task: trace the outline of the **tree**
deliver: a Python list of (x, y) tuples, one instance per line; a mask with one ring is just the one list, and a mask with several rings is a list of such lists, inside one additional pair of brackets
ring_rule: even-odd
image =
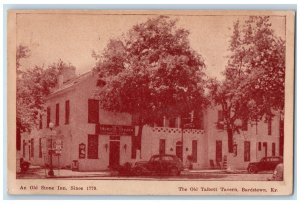
[[(57, 84), (57, 76), (61, 73), (63, 69), (70, 68), (68, 67), (75, 68), (71, 65), (66, 63), (61, 60), (53, 64), (46, 68), (35, 66), (34, 68), (22, 69), (21, 68), (19, 63), (21, 58), (17, 57), (17, 66), (18, 72), (17, 81), (16, 102), (17, 100), (16, 109), (17, 130), (18, 134), (25, 131), (29, 131), (33, 129), (39, 120), (38, 116), (44, 112), (44, 108), (45, 98)], [(28, 48), (20, 46), (17, 50), (21, 49), (25, 50), (29, 50)], [(29, 57), (26, 55), (18, 55), (25, 57)], [(22, 51), (18, 52), (21, 53), (25, 53)]]
[(264, 117), (271, 121), (274, 111), (279, 110), (283, 110), (284, 104), (284, 89), (285, 67), (285, 41), (275, 35), (269, 16), (252, 16), (241, 24), (239, 20), (235, 22), (233, 28), (233, 32), (229, 44), (229, 50), (231, 53), (224, 73), (225, 79), (222, 83), (215, 80), (211, 80), (210, 87), (212, 97), (215, 103), (221, 105), (224, 113), (224, 121), (228, 136), (228, 149), (231, 154), (233, 148), (233, 132), (239, 129), (240, 124), (236, 124), (237, 119), (248, 120), (248, 119), (257, 121)]
[(177, 21), (165, 16), (158, 16), (160, 17), (150, 18), (146, 22), (135, 25), (122, 38), (110, 40), (103, 54), (98, 61), (95, 68), (99, 74), (99, 83), (103, 86), (98, 95), (100, 102), (102, 108), (110, 111), (119, 112), (127, 112), (137, 117), (137, 125), (139, 126), (138, 137), (138, 147), (140, 150), (142, 131), (144, 125), (154, 123), (164, 116), (172, 117), (183, 114), (201, 107), (206, 103), (204, 92), (205, 76), (203, 71), (205, 67), (203, 58), (193, 50), (191, 48), (188, 41), (189, 32), (184, 29), (175, 27)]

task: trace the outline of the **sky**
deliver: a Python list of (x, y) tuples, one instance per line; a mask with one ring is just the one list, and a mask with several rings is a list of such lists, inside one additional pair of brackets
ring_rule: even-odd
[[(117, 38), (128, 31), (135, 24), (144, 22), (150, 17), (154, 15), (123, 15), (87, 14), (44, 14), (46, 13), (36, 14), (25, 13), (17, 15), (17, 45), (21, 44), (29, 47), (31, 54), (29, 58), (25, 59), (21, 62), (24, 68), (32, 67), (36, 65), (45, 67), (61, 59), (65, 62), (73, 64), (76, 68), (78, 74), (84, 73), (92, 69), (96, 62), (92, 55), (92, 51), (94, 50), (101, 54), (106, 45), (111, 38)], [(243, 20), (248, 16), (234, 16), (228, 15), (224, 16), (210, 15), (172, 15), (171, 18), (177, 18), (178, 22), (177, 26), (184, 28), (190, 31), (189, 39), (191, 47), (201, 55), (204, 59), (207, 67), (205, 71), (207, 75), (211, 77), (222, 78), (221, 73), (224, 69), (227, 61), (229, 40), (232, 33), (231, 29), (234, 22), (238, 19)], [(271, 22), (276, 35), (285, 39), (285, 21), (284, 17), (276, 16), (271, 16)]]

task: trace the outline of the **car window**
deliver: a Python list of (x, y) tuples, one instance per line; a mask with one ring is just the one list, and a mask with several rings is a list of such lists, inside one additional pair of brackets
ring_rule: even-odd
[(162, 160), (167, 161), (172, 161), (174, 159), (172, 157), (168, 156), (164, 156), (163, 155)]
[(266, 158), (262, 158), (261, 161), (261, 162), (265, 162), (266, 160)]
[(152, 157), (152, 161), (159, 161), (159, 157), (157, 155), (156, 157)]

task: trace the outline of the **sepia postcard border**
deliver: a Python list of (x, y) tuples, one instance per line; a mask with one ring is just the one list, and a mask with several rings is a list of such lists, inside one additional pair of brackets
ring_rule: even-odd
[[(293, 159), (285, 159), (288, 158), (293, 158), (293, 146), (294, 134), (293, 130), (294, 114), (294, 51), (295, 13), (291, 11), (219, 11), (221, 10), (213, 11), (182, 11), (162, 10), (152, 11), (146, 10), (124, 11), (118, 10), (112, 11), (108, 11), (53, 10), (12, 10), (8, 13), (7, 36), (7, 64), (8, 92), (7, 111), (7, 134), (8, 132), (7, 159), (8, 163), (7, 170), (8, 193), (13, 194), (21, 194), (42, 195), (46, 194), (65, 195), (289, 195), (293, 193)], [(16, 109), (16, 76), (15, 67), (16, 45), (16, 14), (21, 13), (49, 13), (53, 14), (57, 13), (80, 14), (144, 14), (146, 11), (148, 14), (181, 15), (191, 14), (198, 15), (259, 15), (281, 15), (286, 16), (286, 63), (285, 106), (285, 117), (289, 120), (285, 120), (284, 129), (284, 134), (290, 136), (284, 138), (284, 181), (192, 181), (163, 181), (115, 180), (63, 180), (63, 185), (80, 185), (85, 187), (91, 185), (97, 186), (98, 190), (94, 191), (82, 190), (83, 191), (33, 190), (21, 190), (20, 186), (40, 185), (42, 184), (52, 186), (56, 186), (62, 184), (61, 180), (44, 180), (40, 179), (28, 180), (16, 179), (16, 151), (15, 147), (16, 119), (15, 115)], [(276, 188), (277, 192), (271, 192), (270, 189), (267, 193), (251, 192), (222, 192), (185, 191), (183, 192), (178, 190), (179, 187), (185, 187), (189, 188), (194, 186), (201, 187), (249, 188), (255, 188), (258, 184), (260, 188), (272, 189), (270, 188)]]

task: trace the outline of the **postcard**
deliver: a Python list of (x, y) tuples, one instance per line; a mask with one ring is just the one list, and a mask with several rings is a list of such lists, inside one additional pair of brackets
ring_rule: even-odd
[(7, 160), (8, 192), (12, 194), (98, 195), (291, 195), (293, 191), (293, 145), (294, 91), (295, 13), (291, 11), (246, 11), (226, 10), (222, 11), (176, 10), (12, 10), (8, 12), (7, 36), (8, 71), (8, 147)]

